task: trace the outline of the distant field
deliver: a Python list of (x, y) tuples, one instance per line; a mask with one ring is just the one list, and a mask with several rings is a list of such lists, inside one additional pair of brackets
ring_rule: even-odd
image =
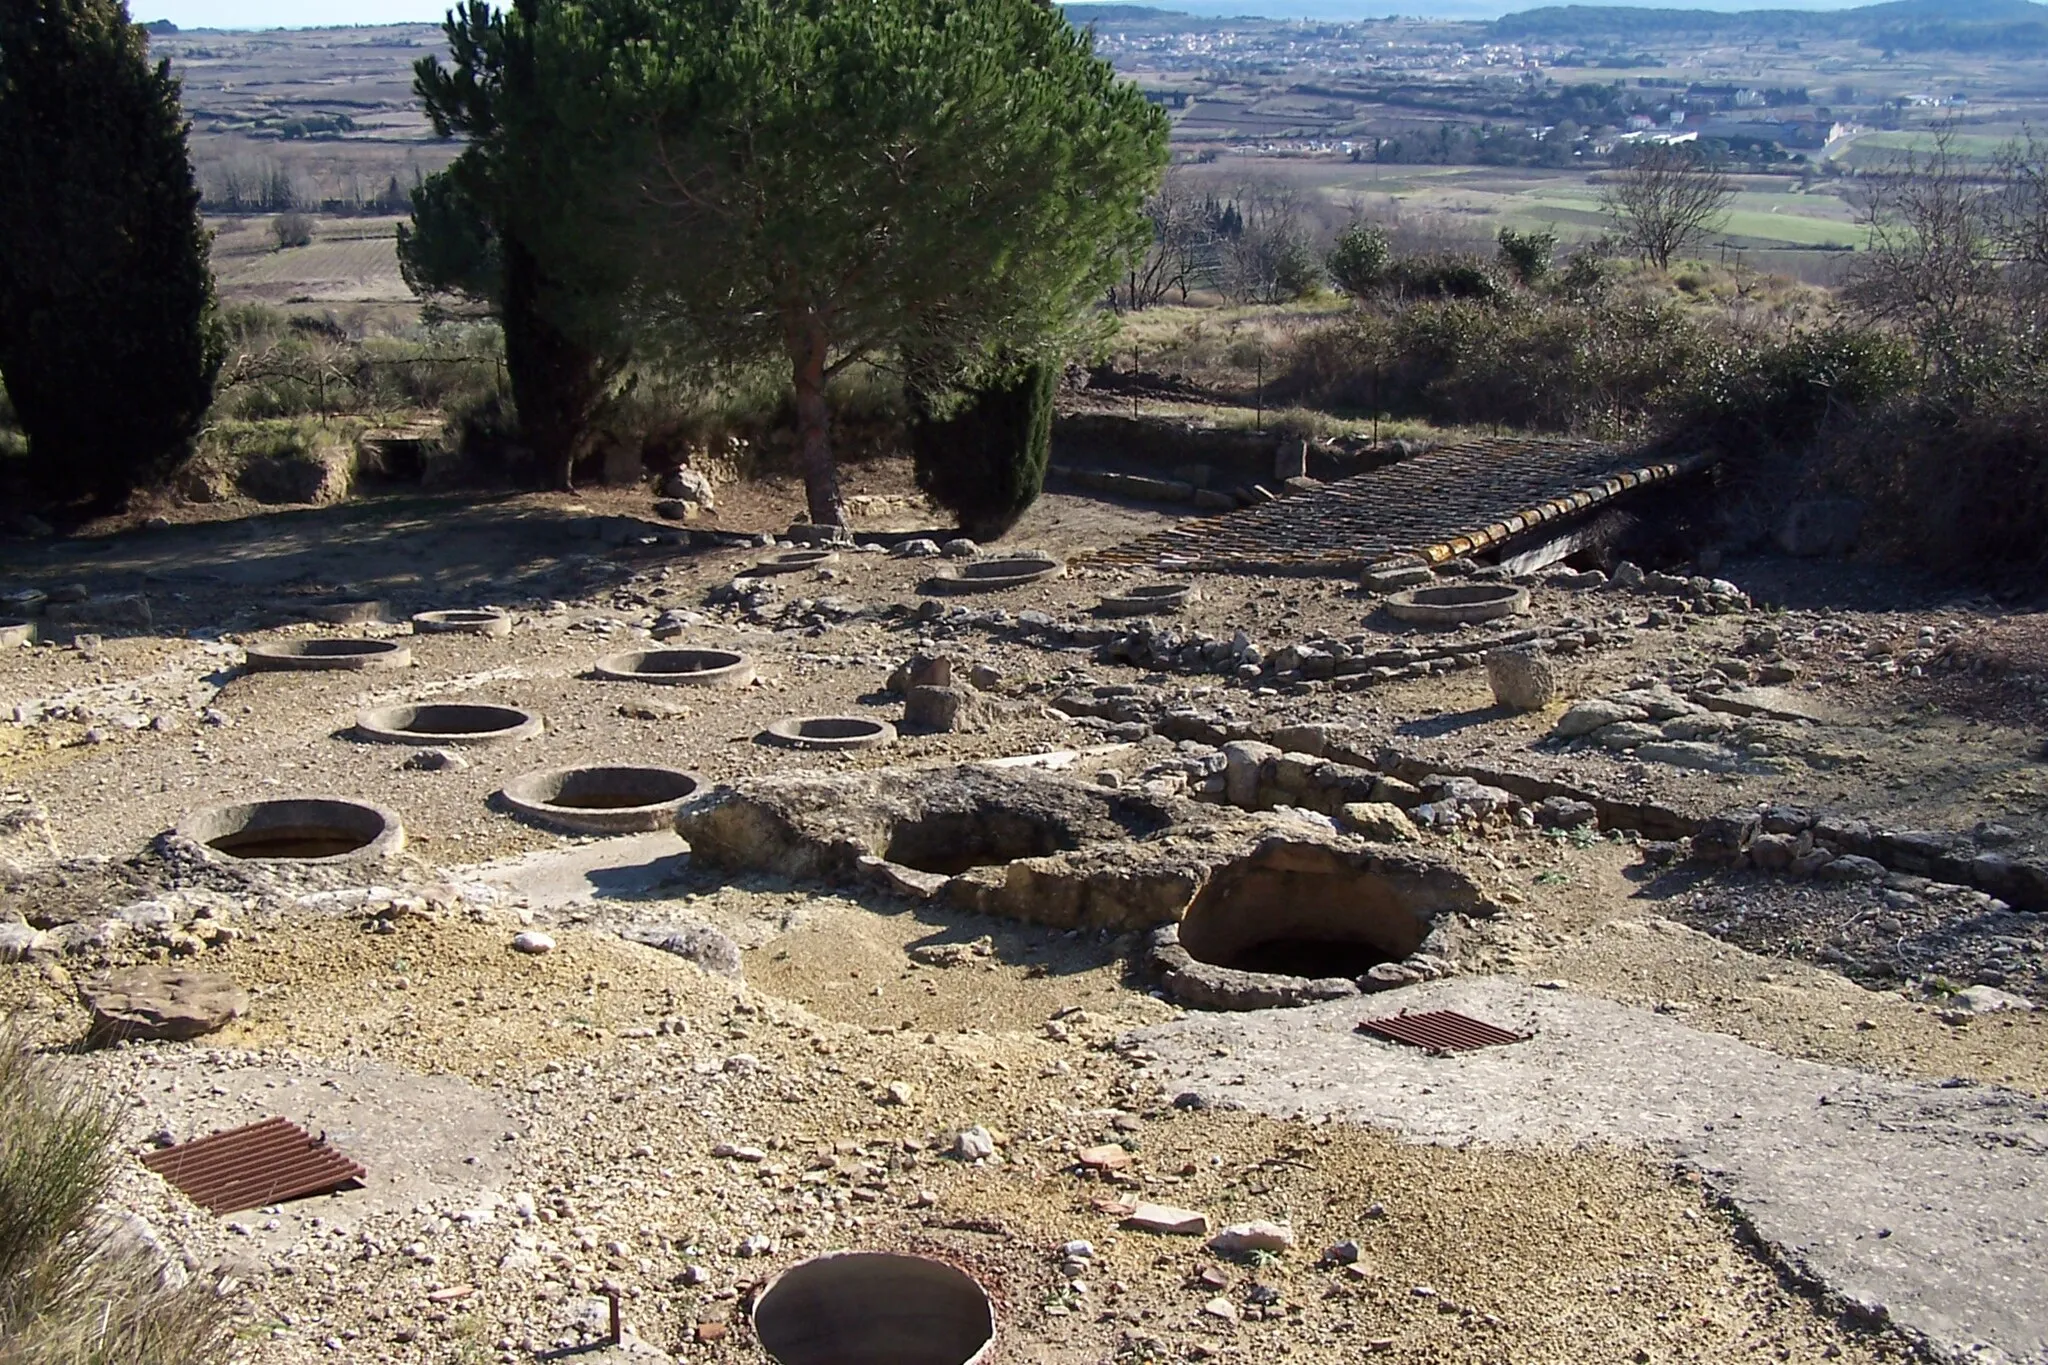
[(221, 294), (225, 299), (277, 303), (398, 303), (412, 300), (399, 269), (395, 247), (397, 218), (320, 218), (311, 246), (277, 250), (267, 216), (210, 220), (216, 234), (212, 260)]
[[(1331, 158), (1229, 157), (1207, 170), (1226, 179), (1276, 177), (1311, 192), (1339, 217), (1356, 210), (1371, 218), (1412, 225), (1434, 219), (1452, 236), (1492, 235), (1500, 225), (1555, 228), (1565, 240), (1593, 236), (1612, 227), (1599, 204), (1600, 189), (1588, 171), (1424, 166), (1377, 166)], [(1790, 253), (1861, 245), (1864, 236), (1849, 205), (1828, 186), (1801, 192), (1795, 179), (1745, 178), (1721, 233), (1707, 244)]]

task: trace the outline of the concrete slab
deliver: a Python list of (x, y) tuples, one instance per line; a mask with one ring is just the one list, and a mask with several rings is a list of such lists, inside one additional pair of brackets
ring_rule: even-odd
[(119, 1087), (145, 1121), (182, 1141), (273, 1117), (286, 1117), (367, 1168), (361, 1187), (293, 1201), (272, 1216), (253, 1211), (230, 1214), (261, 1245), (275, 1249), (298, 1243), (316, 1217), (326, 1228), (349, 1232), (365, 1217), (429, 1205), (447, 1215), (489, 1216), (512, 1169), (518, 1131), (523, 1130), (488, 1092), (458, 1077), (418, 1074), (367, 1061), (290, 1058), (255, 1062), (238, 1055), (179, 1051), (154, 1065), (138, 1065)]
[[(1504, 978), (1463, 978), (1328, 1004), (1247, 1014), (1198, 1015), (1136, 1035), (1166, 1089), (1283, 1116), (1325, 1115), (1390, 1129), (1412, 1140), (1444, 1144), (1598, 1142), (1643, 1145), (1703, 1174), (1793, 1271), (1924, 1342), (1936, 1359), (2005, 1365), (2048, 1361), (2048, 1103), (1993, 1086), (1908, 1083), (1785, 1057), (1645, 1011)], [(1449, 1008), (1535, 1037), (1523, 1044), (1439, 1057), (1353, 1031), (1363, 1017)]]
[(602, 899), (653, 899), (658, 888), (678, 876), (688, 855), (688, 845), (671, 829), (635, 835), (606, 838), (564, 849), (548, 850), (501, 862), (450, 869), (448, 876), (460, 882), (482, 882), (505, 894), (525, 899), (531, 906), (544, 908)]

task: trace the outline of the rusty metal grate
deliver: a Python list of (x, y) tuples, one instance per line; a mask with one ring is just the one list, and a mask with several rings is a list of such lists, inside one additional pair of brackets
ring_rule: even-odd
[(1405, 1043), (1433, 1052), (1445, 1053), (1472, 1050), (1526, 1041), (1530, 1035), (1513, 1032), (1453, 1011), (1431, 1011), (1364, 1020), (1357, 1029), (1394, 1041)]
[(365, 1168), (291, 1122), (273, 1118), (148, 1153), (140, 1160), (196, 1202), (215, 1214), (224, 1214), (330, 1191), (366, 1176)]

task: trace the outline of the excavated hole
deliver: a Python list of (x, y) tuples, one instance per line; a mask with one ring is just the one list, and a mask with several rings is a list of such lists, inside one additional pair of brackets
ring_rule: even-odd
[(1527, 611), (1529, 602), (1529, 591), (1516, 585), (1487, 583), (1411, 589), (1393, 594), (1385, 602), (1385, 610), (1396, 619), (1415, 624), (1438, 625), (1470, 624), (1499, 619)]
[(473, 634), (491, 637), (502, 637), (511, 634), (513, 618), (501, 611), (482, 609), (447, 609), (415, 613), (410, 620), (416, 634)]
[(970, 1365), (984, 1357), (994, 1337), (994, 1312), (988, 1295), (973, 1278), (953, 1267), (923, 1257), (876, 1253), (840, 1253), (802, 1262), (775, 1280), (755, 1304), (754, 1324), (763, 1349), (780, 1365)]
[(407, 667), (411, 661), (410, 649), (396, 641), (342, 638), (282, 641), (245, 647), (246, 664), (252, 670), (309, 671), (341, 671)]
[(1383, 962), (1397, 961), (1418, 950), (1429, 932), (1431, 917), (1412, 907), (1400, 890), (1385, 878), (1349, 869), (1322, 871), (1244, 867), (1226, 870), (1211, 880), (1190, 905), (1179, 927), (1180, 945), (1196, 961), (1231, 970), (1312, 978), (1359, 977)]
[[(977, 867), (1004, 865), (1019, 859), (1044, 857), (1080, 849), (1087, 840), (1065, 824), (1030, 813), (992, 805), (967, 811), (939, 811), (894, 825), (882, 858), (924, 872), (953, 876)], [(1157, 832), (1162, 824), (1143, 820), (1131, 811), (1118, 811), (1114, 817), (1123, 828), (1123, 837), (1138, 838)]]
[(744, 655), (733, 651), (698, 648), (671, 648), (617, 653), (600, 659), (595, 668), (600, 677), (615, 680), (638, 681), (666, 685), (743, 686), (754, 679), (754, 666)]
[(378, 742), (424, 745), (480, 745), (511, 742), (540, 733), (543, 724), (539, 717), (515, 707), (469, 703), (440, 703), (386, 707), (361, 712), (355, 729), (360, 737)]
[(770, 725), (766, 733), (775, 740), (791, 747), (846, 750), (876, 747), (893, 742), (896, 737), (895, 728), (887, 722), (856, 716), (811, 716), (782, 719)]
[(659, 829), (672, 825), (675, 809), (704, 788), (702, 777), (672, 768), (605, 766), (564, 768), (528, 774), (508, 782), (501, 793), (504, 802), (520, 814), (548, 823), (588, 832), (609, 833)]
[(180, 822), (176, 832), (230, 858), (326, 861), (379, 857), (397, 852), (403, 843), (403, 831), (395, 814), (370, 804), (330, 798), (289, 798), (215, 807), (195, 812)]

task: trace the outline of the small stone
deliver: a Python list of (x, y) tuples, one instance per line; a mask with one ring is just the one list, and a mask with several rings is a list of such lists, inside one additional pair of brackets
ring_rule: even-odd
[(1211, 1316), (1227, 1321), (1234, 1322), (1238, 1320), (1238, 1311), (1228, 1298), (1218, 1296), (1206, 1302), (1203, 1306), (1203, 1312)]
[(1120, 1144), (1105, 1144), (1084, 1149), (1079, 1154), (1080, 1165), (1095, 1170), (1116, 1171), (1128, 1168), (1132, 1159), (1129, 1150)]
[(438, 748), (416, 750), (406, 758), (401, 766), (406, 770), (435, 772), (442, 771), (461, 771), (470, 768), (470, 760), (451, 750)]
[(1256, 1251), (1270, 1253), (1291, 1250), (1295, 1244), (1294, 1234), (1288, 1226), (1263, 1220), (1227, 1225), (1206, 1243), (1208, 1249), (1222, 1255), (1240, 1255)]
[(1403, 843), (1415, 841), (1420, 837), (1413, 822), (1402, 808), (1387, 802), (1370, 801), (1348, 803), (1341, 808), (1338, 819), (1342, 827), (1367, 839), (1379, 842)]
[(892, 557), (907, 558), (936, 557), (942, 552), (938, 542), (928, 538), (914, 538), (897, 543), (890, 552)]
[(944, 557), (956, 559), (971, 559), (979, 553), (979, 547), (975, 541), (965, 538), (956, 538), (946, 541), (940, 548), (940, 552)]
[(224, 974), (157, 967), (139, 967), (122, 970), (81, 989), (80, 996), (93, 1017), (90, 1037), (96, 1044), (125, 1039), (183, 1040), (214, 1032), (246, 1012), (249, 1002), (246, 992)]
[(1858, 855), (1842, 855), (1831, 860), (1818, 868), (1814, 874), (1819, 880), (1845, 882), (1875, 882), (1883, 880), (1886, 874), (1884, 865), (1871, 858)]
[(1541, 710), (1556, 700), (1559, 690), (1557, 678), (1547, 659), (1540, 652), (1525, 647), (1491, 650), (1483, 657), (1489, 683), (1497, 704), (1512, 710), (1524, 712)]
[(1089, 1241), (1076, 1239), (1065, 1243), (1061, 1249), (1062, 1260), (1092, 1261), (1096, 1250)]
[(1640, 722), (1648, 719), (1648, 713), (1639, 707), (1602, 699), (1590, 699), (1574, 703), (1553, 726), (1550, 734), (1553, 739), (1568, 739), (1582, 737), (1611, 724), (1626, 721)]
[(993, 1137), (985, 1127), (978, 1125), (957, 1133), (954, 1145), (954, 1155), (963, 1161), (974, 1161), (985, 1160), (995, 1154), (996, 1146)]
[(914, 1094), (912, 1087), (903, 1081), (891, 1081), (884, 1087), (881, 1098), (882, 1103), (894, 1106), (910, 1105)]
[(524, 931), (514, 936), (511, 946), (514, 950), (523, 954), (534, 955), (545, 954), (554, 950), (557, 945), (553, 937), (545, 933), (537, 931)]
[(1166, 1234), (1201, 1235), (1208, 1233), (1210, 1224), (1207, 1214), (1191, 1210), (1140, 1202), (1123, 1220), (1124, 1226), (1136, 1230)]
[(1361, 1258), (1363, 1252), (1356, 1241), (1343, 1241), (1326, 1248), (1321, 1257), (1322, 1264), (1328, 1266), (1357, 1264)]
[(758, 1234), (752, 1234), (742, 1239), (735, 1248), (735, 1254), (742, 1258), (753, 1258), (768, 1254), (772, 1249), (772, 1242), (768, 1237)]

